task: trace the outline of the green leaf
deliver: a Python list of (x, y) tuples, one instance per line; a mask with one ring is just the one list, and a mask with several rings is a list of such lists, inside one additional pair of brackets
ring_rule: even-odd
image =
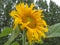
[(5, 27), (1, 33), (0, 34), (0, 38), (5, 36), (10, 35), (8, 34), (12, 32), (12, 28), (8, 27)]
[(12, 45), (19, 45), (19, 43), (17, 42), (13, 42)]
[(60, 37), (60, 23), (58, 23), (49, 27), (49, 32), (47, 33), (48, 37), (47, 35), (48, 38), (53, 37)]
[(10, 38), (8, 40), (4, 45), (10, 45), (12, 42), (12, 40), (13, 42), (15, 38), (20, 34), (20, 30), (16, 29), (18, 30), (13, 30), (13, 31)]
[(29, 45), (29, 42), (25, 42), (25, 45)]

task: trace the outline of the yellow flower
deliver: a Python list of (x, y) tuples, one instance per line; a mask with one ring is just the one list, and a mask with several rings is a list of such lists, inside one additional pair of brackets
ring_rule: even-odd
[(21, 4), (17, 4), (15, 8), (16, 8), (16, 10), (12, 10), (10, 14), (11, 17), (14, 18), (14, 29), (19, 25), (17, 24), (21, 24), (21, 29), (27, 28), (27, 33), (26, 31), (27, 38), (30, 43), (34, 41), (38, 41), (37, 42), (42, 38), (45, 38), (46, 37), (45, 32), (49, 32), (48, 31), (47, 25), (44, 19), (43, 20), (44, 15), (43, 17), (42, 12), (44, 10), (40, 10), (34, 9), (34, 4), (31, 4), (29, 7), (28, 4), (23, 5), (25, 4), (23, 3), (19, 3)]

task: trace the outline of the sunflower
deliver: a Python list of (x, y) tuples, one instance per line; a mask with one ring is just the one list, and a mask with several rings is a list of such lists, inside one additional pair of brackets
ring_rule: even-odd
[(26, 4), (22, 3), (20, 3), (16, 5), (15, 10), (12, 10), (10, 14), (11, 17), (14, 18), (14, 28), (12, 29), (14, 29), (19, 25), (17, 24), (21, 24), (21, 26), (20, 26), (22, 30), (26, 28), (27, 28), (27, 33), (26, 31), (27, 38), (30, 43), (34, 41), (39, 41), (41, 39), (46, 37), (45, 32), (49, 32), (48, 31), (47, 25), (44, 19), (43, 18), (44, 16), (42, 14), (43, 10), (40, 10), (34, 9), (34, 4), (31, 4), (29, 7), (27, 3)]

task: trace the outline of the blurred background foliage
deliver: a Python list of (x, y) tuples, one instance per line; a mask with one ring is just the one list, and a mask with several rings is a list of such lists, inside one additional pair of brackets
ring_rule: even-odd
[[(11, 27), (12, 26), (12, 22), (13, 22), (12, 18), (9, 16), (9, 12), (13, 9), (14, 9), (15, 5), (20, 2), (24, 2), (22, 1), (29, 3), (27, 4), (33, 3), (34, 0), (0, 0), (0, 33), (4, 30), (2, 30), (4, 27), (8, 27), (6, 26)], [(39, 8), (44, 10), (44, 12), (43, 12), (45, 17), (43, 18), (48, 22), (46, 23), (50, 26), (51, 25), (57, 24), (55, 23), (60, 23), (60, 7), (54, 3), (54, 2), (50, 0), (49, 8), (46, 1), (46, 0), (45, 1), (41, 0), (37, 1), (36, 4), (37, 5), (36, 8), (38, 5)], [(34, 45), (60, 45), (60, 38), (58, 37), (56, 38), (51, 38), (45, 39), (43, 44), (37, 44), (37, 43)], [(3, 45), (6, 40), (7, 42), (8, 36), (6, 36), (1, 38), (0, 39), (0, 45)], [(18, 39), (21, 37), (19, 36), (13, 41), (16, 41), (20, 43), (21, 43)]]

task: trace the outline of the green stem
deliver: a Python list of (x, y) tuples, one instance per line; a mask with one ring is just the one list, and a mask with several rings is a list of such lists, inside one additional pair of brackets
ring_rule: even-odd
[(23, 44), (21, 45), (25, 45), (26, 39), (25, 34), (25, 30), (23, 30), (23, 33), (22, 38)]

